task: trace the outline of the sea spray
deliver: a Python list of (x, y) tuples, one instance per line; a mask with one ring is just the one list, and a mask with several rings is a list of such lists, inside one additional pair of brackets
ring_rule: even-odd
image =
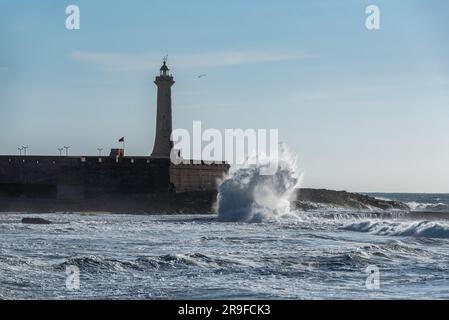
[[(272, 219), (291, 214), (290, 211), (290, 202), (294, 196), (300, 180), (300, 176), (297, 170), (297, 158), (284, 145), (280, 145), (278, 155), (274, 158), (266, 158), (257, 162), (248, 160), (241, 166), (230, 171), (219, 186), (218, 203), (218, 218), (221, 221), (232, 222), (238, 221), (251, 222), (259, 222), (265, 219)], [(268, 167), (273, 169), (273, 164), (275, 169), (268, 175), (266, 174)]]

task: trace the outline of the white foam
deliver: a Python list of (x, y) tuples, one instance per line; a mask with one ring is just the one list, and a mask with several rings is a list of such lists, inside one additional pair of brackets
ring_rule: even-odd
[[(231, 171), (219, 187), (218, 202), (218, 219), (221, 221), (235, 221), (258, 222), (267, 219), (276, 219), (285, 216), (291, 216), (295, 214), (290, 211), (290, 202), (295, 194), (295, 191), (299, 184), (300, 178), (297, 168), (297, 159), (284, 145), (280, 145), (277, 159), (266, 159), (259, 164), (255, 165), (249, 164), (255, 162), (248, 161), (242, 166)], [(276, 161), (277, 165), (276, 172), (271, 175), (263, 175), (264, 169), (271, 167), (274, 163), (271, 161)]]
[(343, 227), (343, 229), (352, 231), (363, 232), (379, 235), (398, 236), (407, 236), (431, 238), (442, 238), (449, 239), (449, 225), (444, 223), (425, 221), (410, 223), (402, 222), (380, 221), (376, 220), (368, 220), (364, 221), (351, 223)]
[(434, 210), (445, 210), (449, 209), (448, 205), (444, 203), (426, 203), (410, 202), (406, 202), (407, 206), (413, 211), (417, 211)]

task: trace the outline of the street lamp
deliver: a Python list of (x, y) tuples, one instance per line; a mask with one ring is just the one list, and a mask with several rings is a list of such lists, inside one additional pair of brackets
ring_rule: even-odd
[(23, 148), (22, 147), (18, 147), (19, 155), (22, 156), (22, 152)]
[(22, 146), (22, 148), (24, 152), (24, 156), (28, 155), (27, 154), (27, 149), (30, 147), (26, 146)]
[(99, 156), (100, 158), (103, 150), (103, 148), (97, 148), (97, 149), (99, 153)]
[(66, 151), (66, 156), (68, 156), (68, 150), (72, 147), (68, 146), (65, 146), (63, 147)]
[(62, 150), (63, 152), (64, 148), (57, 148), (57, 149), (59, 152), (59, 156), (62, 156)]

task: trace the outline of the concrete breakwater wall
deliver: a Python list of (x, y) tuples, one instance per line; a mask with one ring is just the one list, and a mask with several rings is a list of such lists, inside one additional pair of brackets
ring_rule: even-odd
[(156, 159), (149, 157), (89, 157), (19, 156), (0, 156), (0, 197), (36, 199), (51, 199), (74, 200), (123, 195), (142, 195), (154, 193), (215, 190), (219, 181), (230, 167), (226, 164), (209, 164), (199, 163), (183, 164), (178, 166), (172, 165), (168, 159)]

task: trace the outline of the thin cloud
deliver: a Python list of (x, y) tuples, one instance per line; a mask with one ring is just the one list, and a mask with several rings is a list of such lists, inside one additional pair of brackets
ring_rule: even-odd
[(7, 71), (9, 70), (9, 68), (4, 66), (0, 66), (0, 72)]
[[(215, 52), (202, 54), (170, 55), (170, 60), (175, 62), (176, 68), (183, 68), (187, 69), (192, 68), (221, 67), (242, 65), (267, 63), (296, 60), (312, 59), (318, 57), (302, 52), (274, 52), (252, 51), (227, 51), (225, 52)], [(108, 53), (81, 51), (76, 51), (70, 54), (70, 58), (77, 61), (94, 64), (107, 69), (114, 70), (150, 70), (159, 67), (161, 63), (161, 55), (151, 54), (128, 54)]]

